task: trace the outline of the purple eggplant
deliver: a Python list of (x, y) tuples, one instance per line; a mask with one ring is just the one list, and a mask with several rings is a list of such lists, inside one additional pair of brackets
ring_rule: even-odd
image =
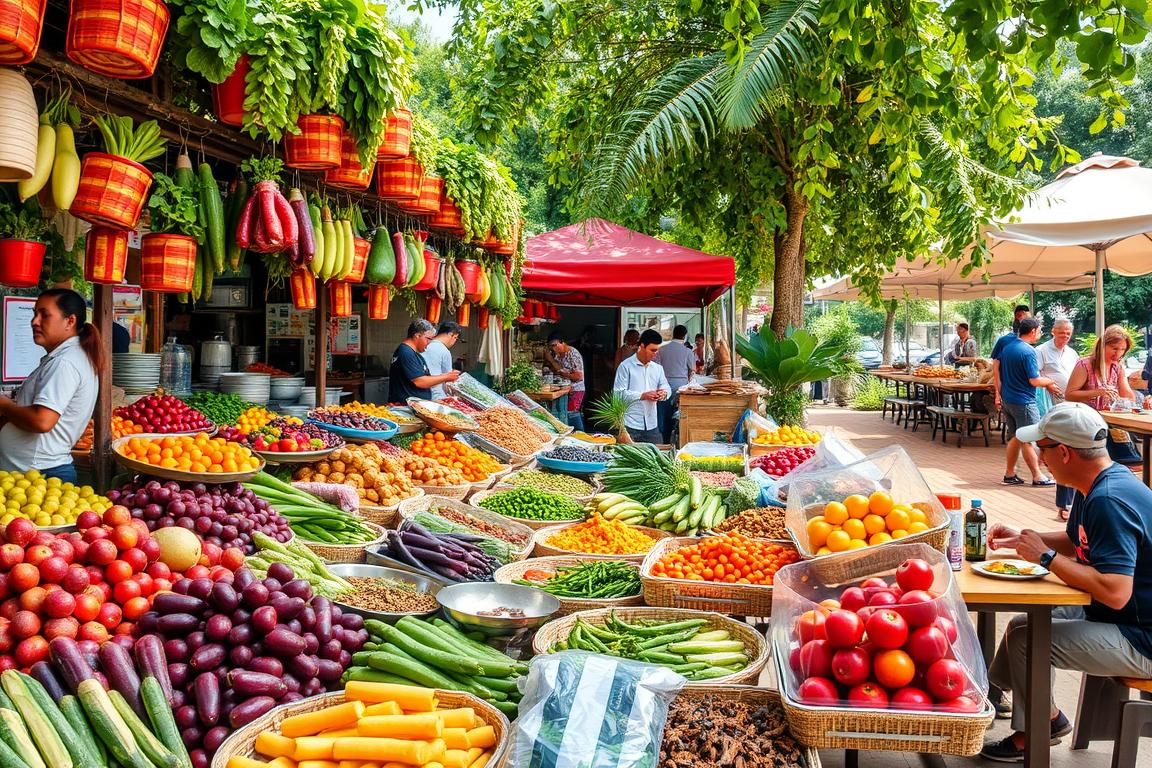
[(198, 675), (193, 682), (193, 688), (195, 703), (199, 719), (204, 726), (213, 727), (220, 719), (222, 700), (220, 685), (217, 676), (211, 672), (206, 672)]
[(33, 664), (30, 670), (30, 675), (42, 685), (54, 702), (58, 703), (66, 693), (62, 683), (49, 662), (45, 661), (41, 661)]
[(106, 641), (100, 648), (99, 655), (101, 668), (108, 679), (111, 687), (122, 695), (136, 713), (142, 718), (148, 718), (140, 692), (140, 680), (129, 654), (121, 645)]
[(168, 667), (163, 643), (157, 635), (143, 635), (136, 642), (134, 649), (134, 654), (137, 666), (145, 678), (150, 676), (156, 678), (166, 698), (171, 706), (173, 689), (168, 673)]
[(244, 697), (258, 696), (262, 695), (280, 699), (289, 689), (280, 677), (264, 673), (247, 670), (232, 670), (228, 676), (228, 685), (238, 694)]
[[(153, 599), (152, 609), (162, 616), (176, 614), (187, 614), (200, 615), (207, 608), (207, 604), (200, 598), (189, 595), (181, 595), (174, 592), (159, 592)], [(190, 592), (200, 580), (194, 580), (189, 586)]]
[(50, 657), (64, 678), (63, 682), (74, 692), (80, 683), (94, 677), (94, 671), (91, 665), (85, 658), (75, 640), (64, 637), (58, 637), (49, 642)]
[(231, 712), (229, 716), (230, 723), (233, 728), (239, 728), (262, 716), (276, 706), (276, 700), (269, 696), (256, 696), (237, 705)]

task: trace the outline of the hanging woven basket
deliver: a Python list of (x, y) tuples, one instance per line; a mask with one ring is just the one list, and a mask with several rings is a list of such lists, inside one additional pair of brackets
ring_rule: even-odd
[(366, 270), (366, 267), (371, 247), (371, 241), (360, 237), (354, 237), (354, 256), (351, 270), (345, 280), (348, 284), (354, 284), (363, 282)]
[(165, 293), (182, 293), (192, 290), (197, 254), (197, 244), (195, 238), (179, 234), (163, 233), (150, 233), (142, 237), (141, 274), (140, 285), (142, 289)]
[(422, 182), (419, 197), (413, 201), (401, 201), (397, 202), (398, 207), (407, 212), (414, 215), (433, 215), (439, 212), (443, 195), (444, 180), (439, 177), (425, 176)]
[(386, 118), (386, 131), (382, 142), (378, 150), (377, 158), (381, 161), (403, 159), (409, 155), (412, 132), (412, 113), (406, 109), (399, 109)]
[(308, 269), (296, 269), (290, 275), (290, 290), (293, 306), (297, 310), (314, 310), (317, 306), (317, 300), (316, 279)]
[(15, 288), (37, 287), (43, 264), (43, 260), (46, 250), (46, 244), (42, 242), (10, 239), (0, 240), (0, 284)]
[(12, 69), (0, 69), (0, 182), (13, 182), (31, 178), (35, 169), (38, 139), (38, 112), (33, 88), (19, 71)]
[(332, 115), (311, 114), (301, 116), (296, 123), (300, 130), (299, 134), (286, 134), (284, 138), (285, 165), (291, 168), (305, 170), (326, 171), (338, 168), (341, 163), (341, 157), (344, 122), (340, 117)]
[(85, 250), (85, 279), (89, 282), (108, 285), (117, 285), (124, 282), (128, 253), (129, 235), (127, 231), (94, 226), (86, 235)]
[(71, 214), (94, 225), (102, 225), (117, 229), (131, 230), (135, 228), (143, 208), (152, 179), (152, 174), (144, 166), (124, 158), (99, 152), (91, 152), (84, 155), (77, 193), (69, 210)]
[(0, 0), (0, 65), (22, 65), (31, 62), (35, 57), (39, 46), (46, 0)]
[(70, 60), (96, 73), (119, 79), (140, 79), (149, 77), (154, 73), (170, 20), (170, 12), (161, 0), (72, 0), (68, 26), (65, 51)]
[(332, 317), (350, 317), (352, 314), (352, 287), (350, 283), (343, 281), (333, 281), (328, 284), (330, 307), (330, 312)]
[(425, 173), (422, 165), (414, 159), (410, 157), (404, 159), (378, 162), (376, 170), (376, 186), (377, 196), (385, 200), (394, 201), (414, 201), (419, 197)]
[(244, 107), (246, 96), (246, 78), (250, 68), (250, 58), (245, 54), (238, 59), (234, 72), (221, 83), (213, 86), (213, 102), (215, 114), (220, 122), (225, 124), (238, 127), (243, 125), (245, 112)]
[(378, 320), (386, 320), (388, 317), (389, 303), (389, 290), (387, 285), (372, 285), (369, 287), (368, 300), (368, 313), (369, 319)]
[(519, 239), (522, 226), (522, 220), (515, 227), (512, 239), (506, 241), (497, 239), (494, 232), (490, 232), (486, 241), (481, 244), (481, 247), (493, 253), (504, 255), (513, 255), (516, 251), (517, 243)]
[(455, 201), (444, 192), (442, 197), (439, 211), (430, 218), (428, 224), (430, 228), (445, 232), (451, 235), (462, 237), (465, 233), (462, 222), (462, 213)]
[(360, 161), (355, 141), (349, 133), (344, 131), (341, 138), (340, 153), (340, 161), (338, 167), (325, 171), (324, 180), (326, 184), (339, 188), (359, 191), (368, 189), (371, 183), (375, 163), (368, 167), (364, 167)]

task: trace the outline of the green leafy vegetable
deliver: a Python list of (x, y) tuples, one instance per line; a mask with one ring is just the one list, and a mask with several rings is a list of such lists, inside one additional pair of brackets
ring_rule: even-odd
[(204, 229), (199, 220), (199, 204), (197, 191), (177, 184), (172, 178), (161, 172), (154, 175), (152, 191), (149, 201), (150, 221), (150, 232), (157, 233), (180, 234), (198, 238), (203, 237)]

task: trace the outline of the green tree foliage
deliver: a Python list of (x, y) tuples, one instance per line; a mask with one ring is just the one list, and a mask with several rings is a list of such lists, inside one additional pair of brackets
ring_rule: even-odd
[(985, 298), (964, 302), (957, 302), (954, 308), (959, 319), (969, 323), (971, 336), (976, 339), (980, 353), (984, 355), (990, 354), (995, 339), (1009, 330), (1012, 324), (1015, 302), (997, 298)]

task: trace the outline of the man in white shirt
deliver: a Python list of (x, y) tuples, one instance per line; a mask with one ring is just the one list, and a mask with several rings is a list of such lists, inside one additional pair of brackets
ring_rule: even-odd
[[(1054, 323), (1052, 329), (1052, 339), (1036, 347), (1036, 354), (1041, 376), (1052, 379), (1058, 386), (1061, 393), (1065, 391), (1069, 377), (1078, 362), (1079, 357), (1069, 343), (1073, 333), (1073, 324), (1066, 318), (1058, 318)], [(1076, 489), (1058, 484), (1056, 488), (1056, 504), (1059, 520), (1067, 521)], [(1064, 396), (1045, 392), (1050, 399), (1053, 406), (1064, 401)], [(1038, 389), (1038, 397), (1042, 396)]]
[(687, 343), (688, 328), (683, 325), (676, 325), (673, 331), (673, 340), (659, 348), (656, 360), (662, 367), (670, 387), (670, 397), (658, 404), (659, 425), (664, 443), (670, 443), (673, 429), (674, 415), (678, 400), (678, 392), (680, 388), (686, 386), (695, 369), (695, 353)]
[[(435, 337), (421, 354), (425, 360), (430, 375), (437, 376), (449, 373), (453, 370), (453, 363), (451, 349), (459, 340), (460, 332), (460, 327), (455, 321), (445, 321), (440, 324)], [(443, 384), (437, 384), (431, 388), (433, 400), (447, 396)]]
[(654, 360), (662, 342), (660, 333), (648, 328), (641, 335), (636, 353), (622, 361), (617, 369), (613, 390), (631, 403), (625, 417), (625, 425), (632, 440), (638, 442), (659, 443), (662, 438), (659, 428), (657, 404), (670, 396), (670, 388), (663, 367)]

